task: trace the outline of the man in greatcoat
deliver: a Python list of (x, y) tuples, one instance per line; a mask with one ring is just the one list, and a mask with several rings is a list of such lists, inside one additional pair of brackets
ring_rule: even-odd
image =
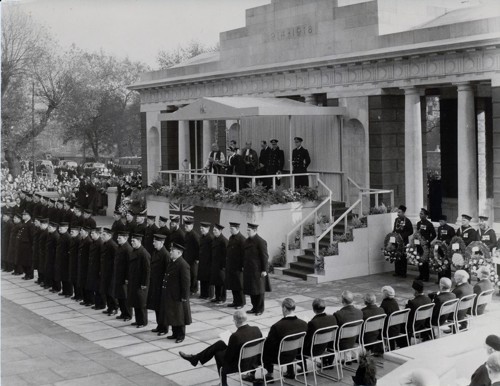
[[(41, 233), (40, 224), (40, 218), (35, 218), (33, 222), (34, 226), (32, 249), (33, 266), (32, 267), (34, 273), (34, 270), (38, 270), (39, 264), (39, 254), (40, 250), (39, 245), (40, 231)], [(38, 285), (38, 280), (36, 282)], [(3, 223), (2, 226), (4, 225)]]
[(45, 284), (45, 267), (46, 255), (47, 251), (46, 247), (48, 235), (48, 225), (49, 221), (48, 218), (41, 218), (40, 221), (40, 232), (38, 246), (39, 244), (38, 265), (38, 277), (37, 284), (43, 287)]
[(59, 233), (57, 232), (58, 226), (56, 222), (49, 222), (48, 231), (49, 233), (47, 238), (45, 270), (45, 283), (44, 288), (51, 288), (49, 292), (58, 292), (61, 290), (57, 286), (54, 281), (54, 272), (56, 255), (57, 249), (57, 245), (59, 237)]
[(83, 224), (89, 228), (93, 229), (96, 228), (96, 222), (94, 218), (92, 216), (92, 210), (88, 209), (84, 209), (83, 212)]
[[(402, 238), (405, 245), (407, 245), (409, 241), (409, 236), (413, 234), (413, 227), (411, 221), (406, 217), (405, 213), (407, 208), (403, 204), (398, 207), (397, 217), (394, 222), (393, 232), (400, 234)], [(395, 261), (395, 272), (393, 276), (399, 276), (405, 278), (407, 274), (407, 260), (405, 255), (399, 259)]]
[(132, 324), (138, 328), (144, 327), (148, 324), (147, 311), (147, 299), (150, 280), (151, 256), (142, 245), (143, 236), (140, 234), (133, 234), (131, 237), (131, 244), (133, 249), (129, 259), (127, 279), (127, 300), (129, 307), (134, 308), (135, 320)]
[(128, 306), (127, 297), (127, 284), (128, 266), (132, 249), (131, 245), (128, 243), (129, 233), (128, 231), (123, 231), (118, 233), (117, 240), (118, 247), (116, 252), (113, 266), (112, 295), (118, 302), (118, 306), (120, 310), (120, 314), (115, 318), (125, 321), (125, 322), (131, 320), (132, 316), (132, 308)]
[[(274, 174), (278, 175), (282, 173), (285, 161), (284, 156), (284, 152), (279, 148), (277, 139), (273, 139), (269, 142), (271, 142), (271, 146), (266, 166), (266, 171), (268, 175)], [(279, 186), (280, 184), (280, 180), (276, 179), (276, 185)], [(270, 189), (272, 186), (272, 181), (270, 181)]]
[(61, 290), (61, 282), (62, 284), (62, 292), (58, 294), (61, 296), (72, 295), (72, 287), (69, 278), (69, 248), (71, 236), (68, 233), (68, 222), (61, 222), (59, 225), (59, 237), (57, 245), (56, 256), (54, 267), (54, 288)]
[(7, 272), (15, 271), (11, 274), (16, 275), (20, 275), (15, 268), (17, 249), (16, 251), (17, 238), (17, 234), (22, 226), (22, 221), (20, 213), (14, 213), (13, 218), (13, 224), (9, 234), (9, 244), (6, 262), (8, 268)]
[(68, 255), (69, 253), (69, 278), (74, 294), (71, 298), (76, 301), (80, 301), (83, 299), (83, 295), (79, 286), (78, 285), (78, 267), (79, 245), (81, 237), (80, 234), (80, 227), (76, 225), (72, 225), (70, 231), (70, 241)]
[(211, 224), (206, 222), (200, 222), (200, 231), (201, 235), (200, 240), (199, 263), (198, 270), (198, 279), (200, 282), (200, 299), (208, 299), (212, 297), (214, 292), (213, 288), (210, 284), (210, 276), (212, 260), (212, 245), (213, 237), (210, 233), (210, 228)]
[(19, 270), (25, 272), (24, 280), (29, 280), (33, 279), (33, 264), (32, 257), (33, 253), (32, 249), (34, 232), (35, 231), (33, 223), (31, 220), (31, 216), (29, 212), (25, 211), (22, 214), (22, 222), (16, 237), (17, 266)]
[[(146, 224), (146, 217), (147, 213), (146, 210), (144, 210), (136, 215), (136, 222), (135, 227), (132, 233), (139, 234), (145, 237), (147, 225)], [(143, 246), (145, 247), (144, 241), (145, 241), (143, 238)]]
[(118, 306), (116, 300), (112, 295), (112, 282), (115, 256), (117, 252), (118, 246), (113, 237), (113, 231), (108, 228), (102, 228), (101, 233), (101, 239), (102, 241), (100, 257), (100, 269), (101, 273), (100, 278), (100, 292), (105, 299), (105, 303), (107, 304), (107, 309), (101, 311), (109, 316), (116, 315)]
[(93, 299), (89, 296), (89, 292), (85, 289), (87, 281), (87, 276), (89, 261), (89, 251), (90, 245), (92, 241), (89, 234), (91, 230), (83, 225), (80, 230), (80, 236), (81, 238), (79, 243), (78, 258), (78, 266), (77, 285), (82, 295), (82, 302), (80, 302), (81, 305), (90, 306), (93, 304)]
[[(303, 173), (307, 173), (307, 169), (311, 161), (308, 150), (302, 147), (303, 138), (299, 137), (295, 137), (294, 140), (295, 148), (292, 152), (292, 173), (295, 174)], [(295, 178), (295, 188), (305, 187), (309, 186), (309, 180), (308, 176), (299, 176)]]
[(467, 247), (471, 242), (475, 241), (478, 241), (479, 239), (478, 235), (475, 229), (470, 226), (470, 222), (472, 219), (472, 217), (466, 214), (462, 214), (462, 226), (457, 230), (456, 235), (459, 237), (461, 237)]
[(129, 232), (129, 236), (134, 233), (135, 227), (136, 227), (135, 214), (132, 210), (128, 210), (126, 214), (126, 222), (125, 226), (127, 231)]
[(245, 241), (244, 246), (244, 268), (243, 273), (244, 293), (250, 296), (253, 308), (246, 313), (260, 315), (265, 311), (264, 298), (266, 285), (268, 264), (268, 257), (267, 242), (257, 234), (258, 224), (247, 223), (247, 233), (248, 237)]
[(156, 233), (164, 235), (168, 237), (165, 240), (165, 246), (168, 247), (169, 245), (170, 239), (169, 241), (170, 230), (167, 224), (168, 222), (168, 218), (163, 216), (159, 216), (158, 225), (158, 229)]
[(148, 291), (147, 306), (148, 309), (155, 311), (156, 319), (158, 326), (151, 331), (157, 333), (159, 336), (167, 334), (168, 330), (168, 325), (164, 325), (160, 313), (160, 305), (163, 279), (169, 259), (169, 254), (164, 245), (166, 239), (166, 235), (155, 234), (153, 240), (153, 251), (151, 255), (151, 269), (150, 282)]
[(8, 267), (7, 259), (9, 247), (10, 234), (13, 224), (12, 215), (11, 211), (7, 208), (2, 208), (2, 214), (1, 237), (1, 263), (2, 271), (6, 272), (10, 272), (10, 267)]
[(189, 265), (182, 257), (184, 246), (176, 243), (172, 243), (170, 254), (170, 261), (166, 269), (162, 284), (162, 292), (160, 304), (160, 312), (162, 319), (162, 324), (166, 326), (172, 326), (172, 335), (168, 336), (167, 339), (173, 339), (177, 343), (183, 342), (185, 338), (185, 326), (192, 323), (189, 300), (190, 288), (190, 280)]
[(90, 298), (93, 300), (94, 306), (91, 308), (98, 310), (103, 310), (105, 307), (105, 300), (100, 291), (100, 280), (101, 258), (101, 251), (102, 241), (100, 238), (100, 233), (98, 228), (93, 228), (90, 232), (91, 243), (89, 247), (88, 270), (87, 274), (86, 289)]
[(185, 235), (184, 231), (180, 228), (180, 221), (179, 217), (170, 217), (170, 232), (168, 242), (169, 240), (169, 245), (166, 246), (169, 248), (171, 243), (176, 243), (184, 246), (185, 244)]
[[(421, 208), (419, 215), (420, 219), (417, 223), (417, 230), (425, 240), (429, 249), (431, 241), (435, 239), (436, 233), (434, 226), (428, 219), (429, 212), (425, 208)], [(429, 274), (430, 276), (429, 267), (429, 262), (425, 261), (418, 267), (419, 271), (419, 275), (416, 280), (429, 281)]]
[(115, 242), (117, 241), (118, 233), (126, 230), (126, 226), (125, 224), (122, 220), (122, 214), (119, 210), (115, 210), (113, 214), (114, 221), (111, 227), (111, 229), (113, 233), (113, 239)]
[(233, 300), (228, 306), (237, 309), (241, 309), (246, 303), (245, 296), (243, 292), (243, 269), (244, 247), (245, 237), (240, 232), (240, 223), (229, 222), (231, 235), (228, 241), (226, 253), (226, 274), (225, 281), (227, 289), (232, 291)]
[(189, 264), (190, 268), (190, 280), (191, 286), (190, 291), (191, 295), (197, 294), (198, 290), (198, 269), (200, 246), (200, 237), (194, 229), (194, 223), (192, 219), (187, 219), (184, 221), (185, 229), (185, 250), (183, 256), (184, 260)]
[(228, 240), (222, 233), (224, 226), (215, 223), (212, 229), (213, 236), (212, 247), (212, 260), (210, 278), (210, 283), (214, 286), (215, 292), (215, 297), (210, 301), (218, 304), (223, 304), (226, 300), (225, 276), (226, 256), (227, 244)]
[(156, 234), (158, 230), (158, 228), (156, 225), (156, 216), (152, 215), (147, 215), (146, 223), (146, 227), (144, 237), (144, 247), (151, 255), (154, 250), (153, 242), (154, 238), (154, 234)]

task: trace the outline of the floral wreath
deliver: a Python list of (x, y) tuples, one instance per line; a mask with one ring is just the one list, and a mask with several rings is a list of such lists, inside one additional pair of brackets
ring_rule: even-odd
[(413, 265), (420, 266), (425, 262), (429, 261), (429, 249), (427, 240), (419, 233), (421, 232), (416, 232), (410, 242), (406, 248), (406, 255), (408, 263)]
[(402, 238), (400, 234), (394, 232), (390, 232), (392, 233), (387, 234), (384, 240), (384, 247), (382, 250), (385, 260), (392, 263), (403, 258), (404, 254), (404, 243)]
[(493, 266), (491, 254), (488, 247), (480, 241), (474, 241), (469, 244), (466, 249), (470, 256), (470, 269), (471, 275), (477, 276), (479, 268), (482, 266), (486, 266), (491, 269), (490, 267)]
[(448, 255), (451, 259), (452, 265), (455, 269), (468, 269), (470, 265), (469, 260), (470, 262), (470, 255), (468, 251), (462, 238), (455, 235), (451, 240), (448, 249)]
[(431, 244), (431, 251), (429, 261), (430, 268), (435, 272), (440, 272), (445, 271), (450, 269), (450, 260), (448, 250), (448, 245), (443, 241), (435, 239)]

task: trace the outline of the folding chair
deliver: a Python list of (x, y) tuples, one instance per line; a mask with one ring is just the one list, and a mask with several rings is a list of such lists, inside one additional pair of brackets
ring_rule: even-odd
[(477, 296), (477, 300), (475, 306), (473, 310), (473, 315), (475, 316), (479, 316), (478, 314), (478, 310), (479, 306), (486, 305), (492, 301), (492, 297), (494, 292), (494, 289), (490, 289), (482, 292)]
[[(405, 337), (407, 342), (408, 347), (410, 345), (409, 340), (407, 325), (410, 311), (410, 309), (405, 309), (396, 311), (389, 315), (387, 324), (384, 331), (384, 338), (386, 342), (385, 348), (390, 352), (391, 348), (390, 341), (393, 340)], [(402, 325), (405, 333), (401, 333), (392, 337), (389, 336), (389, 328), (398, 325)]]
[[(460, 299), (452, 299), (443, 303), (440, 308), (438, 317), (437, 324), (432, 327), (437, 327), (437, 337), (440, 338), (444, 328), (450, 327), (452, 331), (456, 324), (456, 315), (457, 305)], [(446, 315), (449, 316), (441, 324), (441, 318)], [(451, 320), (448, 318), (451, 317)]]
[[(460, 298), (455, 312), (455, 326), (457, 332), (464, 331), (468, 330), (473, 317), (472, 312), (473, 304), (477, 294), (470, 294)], [(458, 313), (465, 310), (471, 310), (470, 313), (466, 313), (464, 317), (459, 318)], [(460, 328), (460, 323), (466, 323), (466, 327)]]
[[(325, 377), (325, 378), (332, 379), (332, 378), (322, 373), (323, 368), (323, 358), (334, 357), (335, 353), (334, 349), (336, 336), (338, 331), (338, 326), (328, 326), (316, 330), (312, 338), (310, 352), (303, 354), (304, 358), (304, 365), (308, 358), (312, 363), (312, 370), (304, 371), (304, 374), (311, 372), (313, 372), (314, 380), (314, 384), (317, 385), (317, 375)], [(326, 348), (320, 353), (315, 354), (318, 345), (327, 345), (332, 342), (332, 349)], [(316, 360), (319, 360), (320, 366), (320, 372), (317, 374), (316, 367)], [(296, 373), (296, 379), (297, 381), (302, 383), (297, 377), (303, 373)]]
[[(301, 333), (291, 334), (286, 336), (281, 340), (278, 353), (278, 366), (280, 381), (281, 386), (283, 386), (283, 367), (290, 365), (294, 365), (294, 371), (296, 374), (296, 365), (300, 363), (303, 369), (305, 368), (303, 354), (303, 345), (306, 332), (299, 332)], [(298, 360), (296, 355), (293, 355), (293, 358), (289, 361), (282, 363), (281, 360), (282, 354), (293, 351), (296, 352), (298, 349), (300, 352), (300, 357)], [(307, 386), (307, 378), (304, 372), (304, 384)]]
[[(265, 336), (257, 339), (249, 341), (242, 345), (239, 356), (238, 365), (238, 369), (240, 385), (243, 386), (244, 382), (242, 376), (246, 374), (255, 372), (255, 370), (259, 369), (263, 369), (263, 352), (264, 348)], [(242, 369), (242, 361), (247, 360), (253, 358), (258, 358), (258, 367), (253, 367), (249, 369), (245, 370)], [(222, 385), (221, 375), (223, 368), (221, 367), (219, 374), (220, 380)], [(267, 385), (265, 377), (263, 379), (264, 384)]]
[[(425, 332), (430, 332), (431, 338), (434, 339), (434, 335), (431, 323), (433, 309), (435, 305), (433, 302), (429, 304), (423, 305), (417, 308), (412, 323), (412, 335), (416, 345), (417, 343), (417, 335), (420, 335)], [(424, 327), (419, 330), (415, 328), (417, 322), (423, 322)], [(427, 319), (428, 321), (428, 328), (426, 324)]]
[(340, 381), (343, 377), (343, 368), (355, 371), (355, 369), (346, 366), (341, 364), (341, 359), (347, 352), (358, 351), (359, 345), (355, 344), (355, 346), (345, 349), (340, 349), (340, 344), (342, 339), (351, 338), (360, 336), (364, 321), (362, 320), (355, 321), (346, 323), (340, 327), (337, 336), (335, 348), (336, 355), (335, 358), (335, 362), (338, 378), (334, 381)]
[[(361, 346), (363, 352), (367, 352), (366, 347), (371, 346), (378, 344), (382, 344), (383, 352), (385, 352), (385, 345), (383, 337), (383, 330), (386, 318), (386, 314), (380, 314), (382, 315), (377, 315), (370, 317), (366, 319), (363, 325), (360, 342)], [(374, 332), (377, 331), (380, 333), (380, 339), (369, 343), (365, 343), (365, 334), (370, 332)]]

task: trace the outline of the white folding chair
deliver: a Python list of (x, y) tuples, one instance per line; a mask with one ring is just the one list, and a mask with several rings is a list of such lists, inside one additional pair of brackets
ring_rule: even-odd
[[(387, 324), (384, 331), (384, 338), (386, 342), (385, 348), (389, 351), (391, 351), (390, 341), (393, 340), (405, 337), (407, 342), (408, 347), (410, 345), (409, 340), (407, 325), (410, 311), (410, 309), (405, 309), (396, 311), (389, 315)], [(389, 335), (389, 328), (397, 325), (401, 326), (399, 334), (391, 337)], [(400, 332), (404, 329), (404, 333)]]
[[(437, 323), (434, 327), (436, 327), (437, 337), (440, 338), (442, 333), (445, 328), (450, 328), (452, 331), (456, 324), (456, 313), (457, 305), (460, 299), (452, 299), (443, 303), (440, 308)], [(445, 318), (442, 323), (441, 321), (442, 317), (446, 316), (446, 320)]]
[[(255, 372), (256, 370), (264, 368), (263, 363), (263, 353), (265, 340), (265, 336), (257, 339), (249, 341), (242, 345), (239, 355), (238, 366), (238, 373), (240, 384), (240, 386), (244, 386), (244, 382), (242, 378), (243, 375)], [(258, 365), (259, 366), (244, 370), (242, 367), (242, 361), (251, 359), (252, 358), (256, 358), (258, 361)], [(221, 377), (222, 371), (222, 366), (218, 375)], [(263, 381), (265, 385), (267, 385), (265, 377), (264, 377)], [(221, 381), (222, 384), (222, 378)]]
[(491, 302), (494, 291), (494, 289), (489, 289), (491, 290), (486, 290), (482, 292), (477, 296), (477, 300), (475, 304), (475, 306), (473, 310), (473, 315), (475, 316), (479, 316), (478, 312), (479, 306), (485, 305), (485, 306)]
[[(476, 298), (477, 294), (471, 294), (460, 298), (455, 312), (455, 326), (457, 332), (464, 331), (468, 330), (473, 317), (472, 310), (475, 298)], [(459, 317), (459, 312), (466, 310), (471, 310), (468, 312), (463, 317)], [(460, 324), (464, 325), (466, 326), (460, 328)]]
[[(429, 304), (423, 305), (417, 308), (412, 323), (412, 335), (414, 339), (415, 344), (417, 344), (417, 336), (422, 334), (426, 332), (430, 332), (431, 339), (434, 339), (434, 335), (431, 323), (433, 309), (435, 305), (433, 302)], [(418, 330), (415, 328), (417, 322), (422, 322), (423, 328)], [(428, 323), (425, 322), (428, 321)]]
[[(385, 352), (385, 345), (382, 331), (384, 327), (386, 317), (385, 313), (380, 315), (376, 315), (366, 319), (363, 325), (360, 342), (363, 352), (367, 352), (366, 347), (371, 346), (378, 344), (382, 344), (382, 348), (383, 348), (382, 352)], [(377, 331), (380, 333), (380, 338), (374, 342), (366, 343), (365, 340), (365, 334), (370, 332), (374, 332)]]
[(336, 341), (335, 350), (336, 354), (335, 359), (335, 363), (338, 377), (335, 381), (340, 381), (343, 377), (343, 368), (355, 370), (342, 364), (341, 360), (347, 352), (357, 351), (359, 349), (359, 345), (356, 344), (352, 347), (340, 349), (341, 340), (348, 338), (360, 337), (362, 328), (364, 321), (362, 320), (355, 321), (346, 323), (339, 328), (339, 330)]
[[(303, 345), (306, 332), (299, 332), (301, 333), (291, 334), (286, 336), (281, 340), (278, 353), (278, 366), (280, 381), (281, 386), (283, 386), (283, 368), (289, 365), (293, 365), (295, 374), (296, 372), (297, 374), (296, 367), (297, 364), (301, 364), (302, 368), (305, 369), (303, 354)], [(292, 359), (283, 363), (281, 361), (282, 354), (293, 351), (294, 352), (300, 351), (300, 357), (298, 358), (294, 354)], [(304, 372), (304, 384), (307, 386), (307, 378)]]

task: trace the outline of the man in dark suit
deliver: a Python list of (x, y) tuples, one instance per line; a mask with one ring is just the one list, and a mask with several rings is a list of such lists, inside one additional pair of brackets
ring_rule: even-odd
[(245, 147), (242, 151), (242, 155), (245, 166), (245, 175), (252, 175), (250, 176), (256, 175), (257, 170), (259, 165), (259, 158), (256, 151), (252, 149), (252, 142), (245, 142)]
[[(470, 277), (468, 273), (464, 270), (457, 270), (454, 275), (454, 280), (456, 285), (452, 292), (456, 295), (456, 297), (460, 299), (465, 296), (470, 295), (474, 293), (472, 285), (468, 281)], [(466, 317), (467, 314), (470, 313), (470, 310), (462, 310), (457, 313), (458, 320), (461, 320)], [(460, 329), (468, 324), (465, 322), (460, 323)]]
[(105, 297), (101, 294), (100, 289), (101, 254), (102, 241), (100, 238), (100, 233), (98, 228), (93, 228), (90, 232), (91, 243), (89, 247), (89, 254), (88, 269), (86, 285), (86, 291), (88, 291), (89, 295), (92, 299), (92, 303), (94, 303), (93, 309), (102, 310), (106, 307), (105, 301)]
[(162, 286), (164, 276), (169, 260), (169, 254), (164, 245), (166, 237), (165, 235), (155, 234), (153, 241), (153, 251), (151, 255), (151, 268), (150, 283), (148, 293), (147, 308), (155, 311), (155, 314), (158, 326), (151, 331), (158, 334), (159, 336), (164, 335), (168, 332), (168, 326), (164, 325), (160, 313), (160, 309)]
[[(333, 314), (335, 317), (339, 326), (339, 328), (345, 324), (351, 322), (363, 319), (363, 312), (359, 309), (353, 305), (354, 297), (351, 291), (343, 291), (341, 296), (342, 300), (342, 308)], [(343, 350), (354, 347), (356, 343), (356, 337), (351, 338), (345, 338), (340, 341), (340, 349)]]
[(89, 252), (92, 241), (89, 234), (90, 233), (90, 229), (86, 227), (82, 226), (80, 230), (80, 238), (78, 254), (78, 269), (77, 284), (81, 292), (83, 301), (82, 299), (81, 305), (90, 306), (93, 304), (93, 299), (89, 295), (90, 292), (86, 291), (87, 277), (89, 262)]
[[(487, 367), (485, 362), (477, 368), (471, 377), (471, 381), (469, 386), (479, 386), (492, 385), (491, 380), (489, 376)], [(485, 340), (486, 350), (487, 355), (489, 356), (492, 354), (500, 351), (500, 338), (496, 335), (488, 335)]]
[(156, 216), (152, 215), (147, 215), (146, 223), (146, 227), (144, 237), (144, 246), (147, 251), (151, 254), (152, 254), (154, 250), (153, 243), (154, 238), (154, 234), (156, 234), (158, 230), (158, 228), (156, 225)]
[[(452, 284), (449, 278), (444, 277), (440, 279), (439, 286), (439, 292), (429, 294), (429, 296), (432, 300), (435, 305), (433, 311), (432, 318), (431, 322), (433, 326), (438, 326), (438, 319), (441, 307), (445, 302), (456, 298), (455, 294), (451, 293), (451, 286)], [(439, 323), (443, 323), (449, 318), (451, 314), (444, 314), (439, 319)]]
[[(245, 343), (263, 337), (258, 327), (252, 327), (247, 324), (247, 315), (242, 311), (236, 311), (233, 315), (233, 320), (237, 330), (230, 337), (227, 345), (221, 339), (199, 353), (194, 355), (190, 355), (180, 351), (179, 354), (182, 358), (188, 361), (195, 367), (199, 362), (203, 365), (215, 357), (218, 372), (222, 368), (221, 376), (222, 386), (227, 386), (227, 374), (238, 372), (238, 364), (241, 348)], [(258, 363), (253, 360), (244, 362), (243, 371), (249, 370), (258, 366)]]
[[(395, 290), (390, 286), (384, 286), (381, 291), (382, 293), (383, 299), (380, 306), (383, 309), (387, 316), (384, 326), (384, 332), (389, 322), (389, 316), (393, 313), (399, 310), (399, 305), (395, 298)], [(388, 331), (389, 337), (393, 337), (399, 335), (401, 331), (401, 325), (395, 325), (390, 327)], [(395, 349), (396, 347), (397, 340), (390, 340), (391, 350)]]
[(210, 228), (211, 224), (206, 222), (200, 222), (200, 234), (201, 232), (200, 242), (198, 274), (198, 279), (200, 282), (200, 299), (208, 299), (212, 297), (214, 291), (213, 286), (210, 285), (210, 272), (212, 261), (212, 245), (213, 237), (210, 232)]
[[(307, 331), (307, 323), (296, 316), (294, 312), (296, 307), (293, 299), (289, 298), (285, 298), (282, 303), (282, 310), (283, 318), (273, 325), (272, 325), (265, 342), (263, 356), (264, 367), (267, 371), (266, 378), (268, 380), (272, 380), (273, 368), (274, 364), (278, 363), (278, 353), (281, 341), (285, 336), (293, 334)], [(300, 352), (287, 352), (286, 354), (282, 354), (281, 361), (284, 362), (292, 360)], [(295, 377), (293, 370), (293, 366), (289, 365), (284, 377), (291, 379)]]
[(248, 237), (245, 241), (244, 246), (244, 268), (243, 273), (244, 293), (251, 296), (252, 309), (246, 312), (250, 314), (261, 315), (264, 311), (265, 306), (264, 302), (266, 285), (266, 280), (270, 280), (267, 276), (268, 262), (268, 257), (267, 242), (257, 234), (258, 224), (247, 223), (247, 233)]
[[(371, 317), (379, 315), (385, 315), (385, 311), (380, 307), (376, 305), (376, 298), (375, 294), (371, 293), (366, 293), (364, 299), (365, 307), (361, 309), (363, 316), (363, 321)], [(368, 344), (380, 340), (381, 331), (372, 331), (364, 334), (364, 342)], [(371, 351), (376, 355), (383, 354), (383, 349), (381, 344), (369, 346), (369, 351)]]
[(267, 141), (263, 140), (261, 142), (261, 149), (259, 157), (259, 170), (261, 175), (263, 175), (267, 174), (267, 170), (266, 167), (268, 163), (268, 160), (271, 149), (267, 144)]
[(466, 214), (462, 214), (462, 226), (457, 230), (456, 234), (457, 236), (462, 238), (466, 246), (468, 246), (471, 242), (476, 241), (480, 240), (479, 239), (478, 235), (475, 229), (470, 226), (470, 222), (472, 219), (472, 217)]
[[(432, 223), (428, 219), (428, 210), (422, 207), (419, 214), (420, 220), (417, 224), (417, 230), (425, 240), (427, 244), (427, 247), (430, 247), (430, 242), (435, 239), (436, 235), (435, 229)], [(425, 261), (418, 267), (419, 271), (419, 275), (417, 278), (417, 280), (429, 281), (429, 262)]]
[[(307, 173), (307, 169), (311, 161), (308, 150), (302, 147), (303, 138), (299, 137), (294, 137), (295, 148), (292, 152), (292, 166), (293, 168), (292, 173), (295, 174), (303, 173)], [(305, 187), (309, 186), (309, 180), (308, 176), (300, 176), (295, 178), (295, 188)]]
[(242, 308), (246, 303), (245, 296), (243, 292), (243, 267), (244, 247), (245, 237), (240, 232), (240, 223), (229, 222), (231, 235), (229, 238), (226, 251), (226, 275), (225, 280), (226, 288), (232, 291), (233, 300), (227, 307), (234, 307), (238, 309)]
[[(323, 299), (315, 298), (312, 303), (312, 308), (315, 314), (315, 316), (308, 322), (307, 327), (306, 335), (304, 341), (303, 351), (304, 355), (311, 355), (311, 348), (313, 336), (316, 331), (322, 328), (329, 327), (338, 325), (335, 316), (326, 314), (325, 312), (326, 304)], [(314, 347), (313, 355), (319, 355), (323, 353), (328, 346), (325, 344), (319, 344)]]
[(132, 324), (138, 328), (144, 327), (148, 324), (147, 311), (147, 298), (150, 281), (150, 274), (151, 256), (142, 245), (142, 240), (143, 236), (139, 234), (133, 234), (131, 237), (131, 244), (133, 249), (129, 259), (127, 279), (127, 299), (129, 307), (134, 308), (135, 320)]
[[(237, 152), (238, 149), (228, 148), (227, 151), (228, 156), (227, 163), (226, 174), (245, 175), (246, 171), (244, 162), (242, 157)], [(234, 192), (236, 191), (236, 187), (237, 181), (239, 184), (239, 189), (247, 188), (246, 184), (250, 181), (247, 179), (241, 179), (239, 180), (235, 177), (224, 177), (224, 183), (226, 188)]]
[(224, 226), (218, 224), (214, 224), (212, 230), (213, 235), (214, 237), (212, 243), (212, 258), (210, 283), (214, 286), (215, 292), (215, 297), (210, 301), (218, 304), (223, 304), (226, 300), (225, 274), (226, 262), (227, 244), (228, 240), (222, 233)]
[[(410, 311), (408, 319), (408, 335), (411, 337), (413, 333), (413, 323), (415, 316), (415, 312), (420, 306), (432, 303), (431, 299), (426, 295), (424, 293), (424, 286), (423, 282), (419, 280), (415, 280), (412, 284), (412, 288), (414, 289), (414, 298), (409, 300), (406, 306)], [(427, 321), (420, 321), (415, 324), (416, 329), (419, 330), (425, 327), (429, 327)], [(424, 341), (429, 339), (431, 337), (426, 333), (422, 334), (422, 338)]]
[(494, 353), (490, 354), (486, 362), (486, 367), (488, 374), (489, 379), (490, 377), (491, 382), (491, 386), (500, 386), (500, 355), (499, 351)]
[(71, 298), (72, 300), (79, 301), (83, 299), (83, 295), (79, 286), (78, 285), (78, 261), (79, 245), (81, 237), (80, 236), (80, 227), (76, 225), (72, 225), (70, 231), (70, 241), (68, 253), (69, 257), (69, 278), (71, 286), (72, 292), (75, 294)]
[[(478, 271), (478, 282), (474, 285), (473, 290), (476, 295), (479, 296), (479, 294), (485, 291), (489, 290), (493, 288), (491, 281), (489, 280), (490, 272), (488, 267), (482, 265)], [(478, 307), (477, 311), (478, 315), (482, 315), (486, 307), (486, 304), (483, 304)], [(474, 308), (476, 307), (477, 301), (477, 296), (474, 302)]]
[(116, 318), (125, 321), (125, 322), (131, 320), (132, 314), (132, 308), (128, 306), (127, 297), (127, 279), (129, 260), (132, 253), (132, 248), (128, 241), (129, 235), (129, 231), (123, 231), (118, 233), (117, 242), (118, 246), (114, 261), (113, 268), (112, 291), (112, 296), (117, 299), (120, 313)]
[[(409, 236), (413, 234), (413, 227), (411, 222), (405, 215), (407, 207), (401, 204), (398, 208), (397, 217), (394, 223), (393, 232), (400, 234), (402, 238), (405, 245), (408, 244)], [(406, 256), (404, 256), (399, 259), (395, 261), (395, 274), (392, 276), (399, 276), (405, 278), (407, 274), (407, 263)]]
[(190, 280), (191, 286), (190, 290), (191, 296), (195, 295), (198, 291), (198, 267), (199, 263), (200, 241), (199, 243), (200, 237), (194, 229), (194, 221), (191, 219), (187, 219), (184, 221), (185, 237), (185, 250), (183, 256), (184, 260), (189, 264), (190, 268)]

